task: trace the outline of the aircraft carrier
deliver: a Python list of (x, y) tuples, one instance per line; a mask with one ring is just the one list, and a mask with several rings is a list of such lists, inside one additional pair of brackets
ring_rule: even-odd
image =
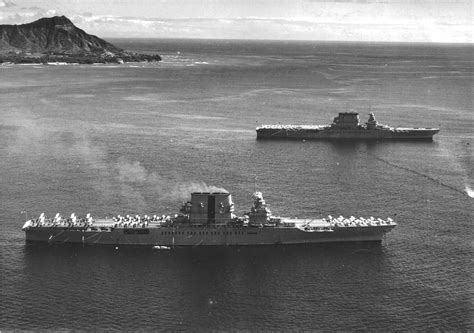
[(360, 123), (358, 112), (342, 112), (334, 118), (332, 125), (262, 125), (256, 128), (257, 135), (257, 139), (294, 139), (327, 140), (421, 140), (432, 141), (435, 134), (439, 132), (439, 128), (396, 128), (381, 124), (376, 121), (373, 113), (370, 113), (368, 121), (364, 124)]
[(309, 219), (287, 218), (272, 215), (260, 191), (252, 195), (253, 202), (250, 211), (242, 216), (235, 216), (231, 194), (222, 192), (193, 192), (190, 201), (185, 202), (179, 213), (172, 216), (143, 215), (127, 216), (118, 215), (112, 218), (96, 219), (89, 214), (82, 218), (72, 214), (66, 218), (58, 214), (53, 218), (49, 218), (43, 213), (37, 218), (26, 221), (22, 229), (25, 233), (27, 242), (71, 243), (121, 245), (136, 245), (151, 246), (158, 249), (167, 249), (180, 246), (208, 246), (298, 244), (336, 242), (381, 242), (385, 234), (393, 229), (397, 224), (390, 218), (336, 217), (328, 216), (321, 218)]

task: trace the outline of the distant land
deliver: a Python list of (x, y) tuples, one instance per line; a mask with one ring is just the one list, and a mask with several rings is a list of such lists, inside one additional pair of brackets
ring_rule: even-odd
[(19, 25), (0, 25), (0, 63), (10, 62), (15, 63), (79, 63), (83, 64), (102, 63), (115, 63), (149, 61), (160, 61), (161, 57), (157, 54), (152, 55), (135, 53), (121, 49), (96, 36), (88, 34), (84, 31), (78, 28), (65, 16), (57, 16), (49, 18), (42, 18), (31, 23)]

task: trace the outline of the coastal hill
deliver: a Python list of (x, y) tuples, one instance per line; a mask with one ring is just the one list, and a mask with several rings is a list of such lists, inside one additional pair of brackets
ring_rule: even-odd
[(43, 18), (28, 24), (16, 25), (0, 25), (0, 62), (31, 63), (63, 62), (70, 63), (116, 63), (142, 61), (160, 61), (161, 57), (157, 55), (140, 54), (123, 50), (96, 36), (88, 34), (77, 27), (66, 16), (57, 16), (49, 18)]

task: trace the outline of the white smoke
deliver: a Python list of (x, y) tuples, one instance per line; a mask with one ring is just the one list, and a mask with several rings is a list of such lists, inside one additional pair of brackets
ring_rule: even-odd
[(207, 185), (206, 183), (201, 181), (202, 182), (181, 182), (174, 185), (170, 195), (174, 198), (178, 199), (183, 200), (190, 197), (191, 192), (220, 192), (229, 193), (226, 189), (220, 187), (212, 186)]
[(121, 182), (130, 183), (156, 183), (155, 177), (153, 173), (148, 173), (146, 170), (138, 161), (134, 162), (127, 162), (124, 158), (120, 158), (116, 165), (116, 169), (118, 173), (118, 178)]
[(138, 161), (131, 162), (124, 158), (120, 158), (115, 166), (116, 178), (117, 182), (121, 184), (122, 191), (121, 195), (134, 202), (140, 203), (140, 207), (144, 205), (144, 198), (140, 191), (145, 190), (159, 200), (163, 198), (182, 201), (189, 199), (192, 192), (222, 192), (229, 193), (225, 188), (209, 185), (202, 181), (181, 181), (162, 176), (154, 172), (150, 172)]
[(42, 163), (47, 155), (48, 162), (67, 166), (73, 160), (82, 171), (93, 176), (93, 181), (89, 184), (90, 188), (100, 199), (99, 204), (108, 204), (112, 202), (120, 202), (138, 210), (145, 210), (150, 206), (163, 201), (168, 203), (189, 200), (191, 192), (228, 192), (224, 189), (216, 186), (211, 186), (200, 180), (188, 180), (183, 176), (177, 173), (158, 173), (152, 171), (140, 162), (125, 158), (111, 159), (106, 146), (91, 142), (90, 138), (82, 129), (62, 124), (58, 126), (53, 126), (35, 119), (33, 114), (25, 113), (14, 113), (2, 124), (7, 130), (11, 130), (15, 139), (8, 141), (5, 148), (8, 153), (22, 154), (28, 149), (36, 153), (31, 155), (32, 163)]

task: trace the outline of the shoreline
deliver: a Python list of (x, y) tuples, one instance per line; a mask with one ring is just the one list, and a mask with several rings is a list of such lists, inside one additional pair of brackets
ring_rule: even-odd
[(22, 63), (6, 62), (0, 63), (0, 68), (2, 67), (25, 66), (74, 66), (87, 65), (94, 66), (109, 65), (113, 65), (114, 67), (124, 65), (124, 66), (128, 65), (139, 64), (147, 64), (160, 63), (157, 61), (152, 62), (148, 61), (136, 61), (138, 62), (133, 62), (115, 63), (111, 62), (103, 63), (76, 63), (78, 62), (73, 63), (59, 62), (37, 63)]
[(34, 55), (26, 53), (19, 53), (17, 54), (8, 53), (4, 54), (0, 54), (0, 64), (8, 63), (19, 64), (118, 64), (144, 62), (158, 62), (162, 60), (161, 56), (157, 54), (147, 55), (148, 54), (131, 53), (127, 53), (112, 55), (106, 55), (100, 54), (96, 55), (90, 54), (80, 54), (76, 55), (64, 54), (36, 54)]

